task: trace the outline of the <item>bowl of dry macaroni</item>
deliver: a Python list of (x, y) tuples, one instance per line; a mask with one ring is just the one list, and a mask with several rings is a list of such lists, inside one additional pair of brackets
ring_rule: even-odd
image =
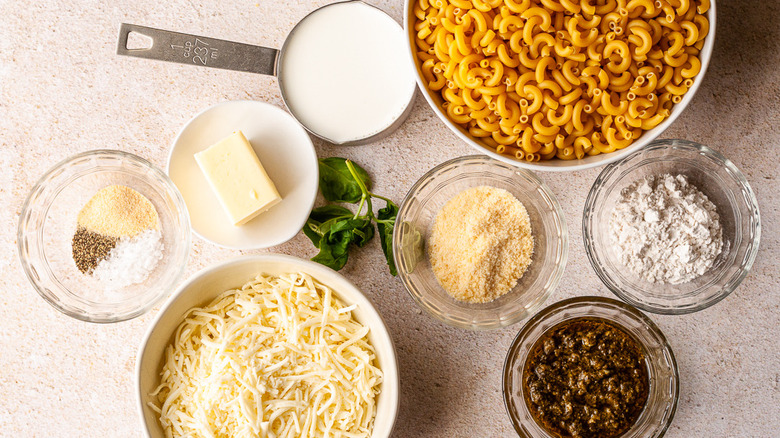
[(709, 0), (406, 0), (405, 27), (418, 84), (435, 113), (457, 136), (482, 153), (511, 164), (536, 170), (565, 171), (596, 167), (619, 160), (653, 141), (678, 117), (692, 99), (707, 68), (714, 45), (715, 3)]
[(351, 283), (333, 270), (316, 263), (284, 255), (269, 254), (241, 257), (200, 271), (183, 284), (166, 304), (150, 327), (139, 349), (136, 365), (136, 395), (146, 437), (152, 438), (194, 436), (226, 437), (239, 436), (313, 437), (338, 436), (385, 438), (390, 436), (399, 406), (399, 378), (394, 347), (383, 320), (366, 297)]

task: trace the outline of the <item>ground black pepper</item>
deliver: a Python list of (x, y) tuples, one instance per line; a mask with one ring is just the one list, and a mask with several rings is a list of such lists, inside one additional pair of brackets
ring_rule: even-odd
[(526, 402), (533, 417), (540, 426), (556, 437), (611, 438), (620, 436), (635, 423), (647, 401), (649, 385), (649, 380), (644, 351), (637, 341), (627, 332), (615, 324), (601, 318), (579, 318), (559, 324), (548, 330), (532, 347), (523, 369), (523, 383)]
[(81, 272), (87, 274), (97, 267), (98, 263), (106, 258), (111, 250), (116, 246), (118, 239), (91, 232), (80, 226), (72, 238), (72, 254), (77, 267)]

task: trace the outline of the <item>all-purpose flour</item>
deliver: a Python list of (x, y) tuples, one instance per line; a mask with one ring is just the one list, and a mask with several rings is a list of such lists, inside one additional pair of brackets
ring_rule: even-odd
[(722, 249), (722, 231), (715, 205), (682, 175), (665, 174), (660, 176), (648, 176), (633, 183), (623, 190), (610, 219), (611, 241), (617, 252), (620, 261), (635, 274), (650, 282), (677, 284), (690, 281), (704, 274), (712, 265)]

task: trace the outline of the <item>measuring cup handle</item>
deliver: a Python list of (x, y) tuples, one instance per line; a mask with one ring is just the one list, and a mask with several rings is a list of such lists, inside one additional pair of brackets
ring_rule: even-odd
[[(120, 27), (117, 54), (121, 55), (231, 70), (264, 74), (269, 75), (276, 75), (276, 65), (279, 51), (276, 49), (181, 33), (124, 23)], [(151, 47), (128, 49), (128, 38), (131, 33), (136, 33), (151, 38)]]

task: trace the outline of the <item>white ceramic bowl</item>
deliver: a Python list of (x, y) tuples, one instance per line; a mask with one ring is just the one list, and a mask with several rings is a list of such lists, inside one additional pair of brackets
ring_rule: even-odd
[(151, 400), (148, 395), (159, 384), (164, 352), (170, 341), (175, 330), (182, 321), (184, 316), (191, 308), (208, 303), (224, 291), (241, 286), (260, 273), (279, 274), (290, 272), (305, 272), (331, 288), (346, 306), (357, 304), (353, 314), (363, 324), (369, 327), (369, 338), (375, 349), (380, 368), (385, 375), (377, 402), (377, 409), (372, 438), (385, 438), (390, 436), (399, 409), (399, 376), (395, 350), (386, 326), (381, 317), (370, 302), (356, 286), (333, 270), (313, 262), (286, 255), (267, 254), (265, 255), (244, 256), (203, 269), (183, 283), (167, 302), (149, 328), (139, 348), (136, 364), (136, 378), (135, 387), (137, 406), (142, 419), (145, 436), (149, 438), (163, 438), (164, 434), (156, 414), (147, 404)]
[(430, 91), (425, 84), (420, 68), (420, 63), (416, 55), (414, 22), (415, 18), (413, 10), (413, 6), (419, 2), (415, 0), (405, 0), (404, 29), (407, 35), (408, 53), (415, 67), (415, 74), (417, 82), (422, 94), (436, 114), (453, 133), (480, 153), (513, 165), (537, 171), (574, 171), (602, 166), (619, 160), (642, 148), (654, 140), (674, 122), (692, 100), (702, 82), (712, 55), (715, 40), (716, 18), (716, 11), (715, 0), (710, 0), (710, 8), (706, 14), (710, 24), (709, 33), (705, 39), (703, 47), (700, 53), (701, 70), (695, 78), (693, 85), (683, 97), (681, 101), (673, 106), (669, 117), (656, 127), (644, 132), (640, 138), (624, 149), (610, 153), (593, 156), (587, 156), (580, 160), (561, 160), (557, 159), (537, 162), (530, 162), (522, 161), (494, 152), (473, 137), (465, 130), (450, 120), (441, 108), (442, 98), (436, 93)]
[[(315, 149), (308, 134), (289, 113), (273, 105), (257, 101), (229, 101), (214, 105), (195, 116), (184, 126), (175, 139), (171, 148), (167, 169), (168, 174), (181, 193), (189, 212), (193, 232), (200, 237), (219, 246), (241, 250), (265, 248), (281, 244), (295, 236), (304, 225), (314, 204), (318, 186), (318, 163)], [(233, 226), (220, 202), (194, 158), (194, 154), (203, 150), (238, 130), (243, 132), (282, 197), (279, 203), (242, 226)]]

